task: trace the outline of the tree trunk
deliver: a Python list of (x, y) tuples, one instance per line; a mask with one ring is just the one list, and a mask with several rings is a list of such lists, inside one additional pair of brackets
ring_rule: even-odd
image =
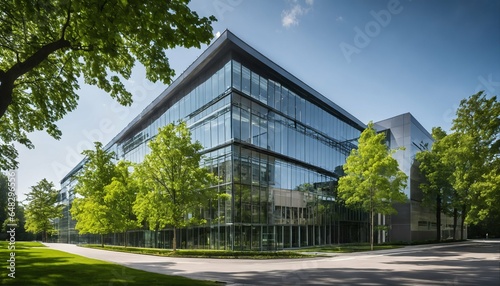
[(464, 203), (462, 206), (462, 211), (461, 228), (461, 240), (464, 240), (464, 228), (466, 213), (466, 206)]
[(373, 208), (370, 212), (371, 219), (370, 234), (370, 245), (372, 252), (374, 248), (374, 215)]
[(442, 195), (438, 194), (436, 200), (437, 205), (436, 212), (436, 222), (437, 226), (436, 235), (436, 239), (438, 242), (441, 241), (441, 221), (442, 203), (441, 196)]
[(176, 228), (174, 225), (173, 232), (173, 240), (172, 245), (174, 253), (176, 250)]
[(453, 219), (454, 219), (453, 230), (453, 239), (456, 240), (456, 231), (457, 227), (458, 213), (458, 209), (456, 208), (454, 208)]
[(159, 248), (158, 241), (158, 228), (156, 228), (154, 234), (154, 248)]
[(104, 238), (103, 234), (100, 234), (101, 243), (101, 247), (104, 248)]
[(127, 246), (127, 232), (125, 229), (124, 234), (124, 245), (126, 249)]
[(12, 102), (13, 82), (13, 80), (7, 77), (5, 73), (2, 73), (0, 77), (0, 118), (4, 115), (8, 107)]

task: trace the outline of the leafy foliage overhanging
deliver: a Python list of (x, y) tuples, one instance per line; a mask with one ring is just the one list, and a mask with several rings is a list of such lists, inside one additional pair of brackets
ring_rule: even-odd
[(208, 44), (213, 35), (211, 23), (217, 19), (213, 17), (201, 17), (187, 6), (190, 0), (158, 0), (138, 1), (116, 0), (99, 1), (95, 0), (17, 0), (0, 2), (0, 169), (14, 169), (18, 166), (17, 158), (18, 154), (12, 143), (18, 142), (29, 148), (34, 147), (27, 134), (36, 130), (44, 130), (57, 140), (62, 136), (56, 122), (75, 109), (79, 98), (77, 91), (82, 83), (94, 85), (108, 93), (122, 105), (130, 105), (133, 95), (124, 87), (124, 81), (130, 78), (133, 67), (137, 61), (145, 66), (147, 79), (169, 84), (174, 74), (164, 50), (181, 46), (199, 48), (202, 43)]

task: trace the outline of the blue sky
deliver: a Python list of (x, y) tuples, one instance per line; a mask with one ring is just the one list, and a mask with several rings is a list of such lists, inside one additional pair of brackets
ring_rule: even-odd
[[(364, 122), (380, 120), (408, 112), (412, 113), (429, 132), (436, 125), (448, 130), (460, 100), (484, 89), (488, 95), (499, 95), (500, 86), (500, 1), (478, 1), (373, 0), (368, 1), (338, 0), (193, 0), (189, 6), (203, 16), (214, 15), (219, 19), (214, 25), (214, 34), (228, 29), (276, 63)], [(58, 142), (43, 132), (34, 132), (30, 137), (37, 148), (32, 151), (20, 146), (17, 192), (21, 201), (32, 185), (44, 178), (54, 182), (58, 189), (61, 178), (82, 158), (80, 151), (93, 147), (92, 142), (98, 140), (107, 143), (167, 87), (145, 80), (143, 68), (139, 65), (134, 70), (132, 78), (126, 84), (134, 95), (135, 101), (131, 107), (121, 107), (103, 92), (94, 87), (81, 85), (79, 107), (58, 123), (64, 135)], [(168, 52), (171, 63), (179, 76), (202, 52), (205, 47), (199, 50), (179, 48)]]

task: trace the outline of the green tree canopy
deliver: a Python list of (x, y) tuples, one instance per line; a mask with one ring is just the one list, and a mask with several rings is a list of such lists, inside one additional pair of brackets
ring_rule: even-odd
[(8, 193), (9, 191), (8, 178), (4, 173), (0, 172), (0, 222), (3, 223), (8, 217), (8, 212), (7, 208), (8, 204)]
[(443, 159), (445, 153), (451, 147), (446, 145), (441, 141), (447, 136), (446, 132), (439, 127), (432, 128), (432, 135), (434, 142), (430, 150), (424, 150), (416, 154), (416, 160), (418, 163), (419, 169), (425, 178), (425, 182), (420, 185), (423, 193), (423, 204), (432, 207), (436, 213), (436, 239), (441, 241), (441, 213), (452, 214), (460, 201), (449, 180), (455, 168), (450, 162), (446, 163)]
[(452, 132), (441, 141), (447, 146), (453, 146), (445, 152), (443, 160), (448, 163), (453, 164), (455, 168), (450, 178), (452, 185), (462, 199), (462, 215), (467, 223), (475, 224), (483, 220), (494, 212), (499, 212), (500, 198), (500, 153), (500, 105), (496, 96), (488, 97), (481, 91), (461, 101), (452, 125)]
[[(104, 187), (104, 202), (108, 209), (108, 219), (109, 227), (112, 232), (125, 232), (140, 226), (133, 211), (133, 207), (138, 191), (138, 184), (131, 174), (131, 163), (126, 161), (119, 161), (115, 167), (115, 174), (110, 184)], [(127, 237), (125, 234), (124, 242), (127, 247)]]
[(101, 142), (95, 142), (95, 150), (86, 150), (82, 152), (86, 159), (85, 165), (80, 173), (76, 175), (77, 183), (74, 190), (75, 197), (70, 210), (72, 217), (77, 221), (75, 227), (82, 234), (88, 233), (101, 235), (109, 233), (113, 231), (113, 226), (111, 222), (111, 207), (105, 202), (106, 194), (105, 187), (112, 183), (112, 181), (116, 174), (115, 166), (113, 160), (115, 156), (115, 152), (106, 152), (103, 148)]
[(201, 43), (208, 43), (213, 36), (211, 24), (216, 18), (200, 17), (187, 6), (190, 0), (160, 0), (138, 1), (116, 0), (99, 1), (91, 0), (43, 0), (39, 1), (18, 0), (14, 1), (0, 1), (0, 95), (0, 169), (15, 169), (17, 165), (17, 152), (12, 143), (18, 142), (30, 148), (34, 147), (26, 134), (35, 130), (45, 130), (57, 140), (62, 135), (56, 124), (65, 114), (75, 109), (77, 105), (80, 79), (105, 91), (123, 105), (131, 104), (131, 94), (124, 87), (123, 80), (130, 78), (133, 65), (138, 61), (145, 66), (147, 78), (152, 81), (160, 80), (166, 84), (170, 83), (174, 74), (164, 50), (179, 47), (200, 47)]
[(198, 142), (192, 143), (191, 134), (184, 121), (176, 125), (170, 124), (160, 129), (158, 135), (148, 144), (152, 152), (146, 156), (142, 163), (137, 165), (135, 171), (142, 185), (134, 210), (140, 221), (147, 220), (151, 230), (157, 230), (171, 225), (174, 229), (173, 244), (173, 249), (176, 250), (176, 229), (189, 223), (188, 215), (194, 213), (202, 206), (206, 206), (209, 200), (217, 197), (217, 189), (208, 188), (219, 181), (208, 169), (200, 167), (202, 145)]
[(52, 234), (57, 232), (53, 224), (53, 219), (62, 217), (62, 211), (64, 207), (63, 205), (57, 203), (58, 191), (54, 187), (53, 183), (43, 179), (34, 186), (31, 187), (31, 191), (27, 195), (26, 201), (27, 201), (25, 214), (26, 218), (26, 222), (25, 227), (27, 232), (30, 232), (35, 234), (39, 233), (43, 233), (42, 240), (47, 242), (47, 235)]
[(365, 211), (369, 212), (371, 220), (370, 225), (370, 239), (371, 247), (373, 250), (374, 224), (374, 215), (378, 213), (383, 214), (394, 214), (396, 211), (392, 204), (399, 202), (404, 202), (408, 199), (405, 194), (400, 191), (406, 187), (407, 175), (398, 168), (398, 162), (391, 156), (396, 150), (390, 150), (386, 144), (384, 132), (377, 134), (371, 121), (367, 127), (361, 134), (359, 141), (358, 149), (353, 149), (347, 159), (343, 168), (346, 175), (339, 179), (338, 188), (338, 196), (344, 201), (347, 206), (359, 207)]

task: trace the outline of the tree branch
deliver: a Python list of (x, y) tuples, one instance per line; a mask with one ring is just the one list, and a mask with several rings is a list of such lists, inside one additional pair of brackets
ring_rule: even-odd
[(37, 66), (43, 61), (48, 58), (49, 55), (58, 50), (71, 47), (70, 41), (63, 39), (57, 40), (59, 41), (52, 42), (43, 46), (37, 51), (23, 62), (17, 63), (9, 69), (6, 73), (6, 77), (10, 80), (14, 81), (21, 76), (30, 71)]
[(69, 3), (67, 12), (66, 21), (63, 26), (62, 29), (61, 34), (61, 38), (59, 39), (64, 39), (65, 37), (65, 33), (67, 28), (70, 24), (71, 16), (71, 0)]

